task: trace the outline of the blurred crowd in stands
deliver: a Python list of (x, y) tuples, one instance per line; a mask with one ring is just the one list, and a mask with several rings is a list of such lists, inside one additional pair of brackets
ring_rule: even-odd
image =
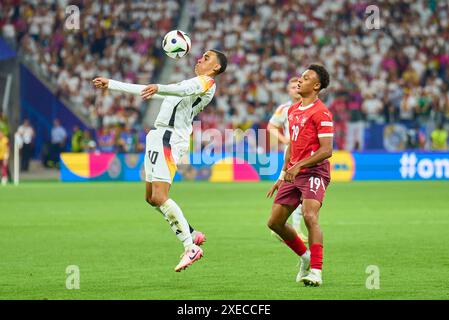
[[(160, 70), (164, 56), (159, 40), (176, 25), (180, 11), (180, 1), (171, 0), (157, 1), (116, 1), (102, 0), (98, 1), (76, 0), (42, 1), (26, 0), (22, 1), (6, 0), (1, 3), (0, 28), (4, 38), (18, 44), (17, 48), (24, 58), (32, 65), (39, 66), (42, 75), (58, 87), (57, 94), (68, 99), (91, 123), (96, 128), (120, 125), (138, 127), (142, 121), (141, 100), (132, 96), (105, 92), (101, 94), (93, 88), (91, 81), (97, 75), (134, 83), (149, 83)], [(75, 26), (66, 11), (70, 4), (79, 7), (79, 29), (68, 29), (65, 23), (72, 23), (70, 27)], [(73, 11), (68, 10), (69, 15), (77, 14)]]
[(327, 67), (331, 76), (331, 84), (322, 97), (334, 114), (336, 136), (335, 145), (338, 149), (357, 150), (364, 149), (364, 129), (377, 125), (387, 125), (384, 130), (393, 130), (402, 139), (404, 148), (431, 148), (431, 133), (442, 124), (446, 130), (449, 123), (449, 2), (432, 0), (376, 1), (379, 11), (379, 30), (367, 28), (366, 1), (316, 0), (279, 1), (273, 0), (226, 1), (214, 0), (188, 1), (190, 16), (190, 31), (193, 45), (188, 64), (179, 64), (172, 80), (176, 81), (188, 77), (197, 58), (208, 48), (216, 48), (226, 52), (230, 60), (227, 71), (218, 80), (218, 88), (214, 104), (199, 116), (205, 128), (210, 127), (222, 128), (227, 127), (241, 128), (260, 127), (266, 123), (276, 106), (289, 100), (285, 89), (287, 80), (292, 76), (301, 74), (310, 63), (319, 62)]
[(89, 150), (95, 142), (96, 147), (116, 151), (142, 151), (145, 131), (142, 125), (141, 98), (94, 90), (90, 81), (96, 74), (129, 82), (145, 84), (156, 78), (164, 59), (160, 42), (164, 34), (177, 26), (181, 6), (186, 4), (189, 15), (189, 26), (186, 30), (192, 39), (192, 49), (189, 57), (177, 62), (170, 83), (193, 77), (193, 65), (206, 49), (215, 48), (227, 53), (229, 62), (227, 71), (217, 79), (217, 91), (214, 100), (198, 117), (203, 129), (216, 128), (222, 131), (227, 128), (264, 128), (277, 105), (287, 102), (286, 84), (290, 77), (300, 75), (309, 64), (317, 62), (325, 65), (331, 76), (330, 87), (322, 93), (322, 98), (334, 114), (336, 149), (364, 150), (365, 133), (376, 126), (384, 126), (385, 149), (436, 149), (435, 140), (439, 140), (439, 148), (447, 148), (447, 131), (449, 123), (449, 2), (432, 0), (377, 1), (380, 29), (371, 29), (367, 24), (366, 2), (353, 0), (262, 0), (116, 1), (70, 1), (81, 9), (81, 30), (68, 31), (61, 27), (66, 16), (65, 7), (69, 1), (36, 5), (36, 1), (10, 1), (3, 6), (0, 16), (0, 27), (4, 38), (16, 39), (20, 49), (27, 59), (41, 66), (48, 79), (57, 85), (61, 95), (67, 97), (87, 115), (98, 130), (94, 142), (91, 133), (75, 131), (72, 136), (73, 151)]

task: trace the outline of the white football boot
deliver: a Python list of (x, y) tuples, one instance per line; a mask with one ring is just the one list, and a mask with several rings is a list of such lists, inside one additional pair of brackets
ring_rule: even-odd
[(302, 277), (303, 278), (306, 275), (310, 268), (310, 252), (308, 249), (304, 255), (300, 257), (299, 262), (299, 271), (296, 278), (296, 282), (300, 282)]
[(309, 273), (305, 276), (300, 279), (300, 282), (303, 282), (305, 286), (312, 286), (317, 287), (321, 285), (323, 283), (322, 278), (322, 271), (318, 269), (311, 269)]

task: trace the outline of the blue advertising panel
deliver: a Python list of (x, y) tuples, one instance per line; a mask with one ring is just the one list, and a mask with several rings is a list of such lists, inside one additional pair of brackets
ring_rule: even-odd
[[(351, 153), (343, 151), (335, 151), (330, 161), (331, 165), (331, 176), (333, 181), (374, 180), (449, 180), (449, 153), (412, 152), (392, 153)], [(191, 153), (185, 164), (179, 164), (173, 181), (188, 181), (202, 180), (214, 182), (268, 181), (277, 179), (282, 168), (283, 158), (283, 152), (268, 154), (248, 154), (240, 156), (236, 154), (223, 154), (215, 158), (207, 158), (200, 154)], [(144, 181), (144, 154), (82, 153), (62, 153), (61, 158), (61, 181)]]
[(353, 180), (449, 180), (449, 152), (401, 152), (399, 153), (353, 153), (356, 168)]

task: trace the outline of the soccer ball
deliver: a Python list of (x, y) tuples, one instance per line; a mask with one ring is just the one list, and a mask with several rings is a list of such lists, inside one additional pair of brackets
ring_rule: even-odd
[(191, 47), (191, 41), (189, 36), (184, 32), (180, 30), (172, 30), (165, 35), (162, 43), (162, 47), (166, 54), (170, 57), (174, 59), (179, 59), (186, 55), (190, 51)]

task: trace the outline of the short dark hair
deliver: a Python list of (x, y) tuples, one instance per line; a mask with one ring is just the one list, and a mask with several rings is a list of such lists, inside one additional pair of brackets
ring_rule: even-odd
[(222, 73), (226, 70), (227, 64), (227, 59), (226, 55), (222, 52), (218, 50), (212, 49), (210, 51), (215, 53), (219, 62), (219, 63), (221, 66), (222, 67), (218, 70), (217, 75)]
[(312, 64), (306, 69), (315, 71), (317, 73), (320, 83), (320, 90), (328, 87), (330, 81), (328, 72), (325, 68), (324, 66), (317, 64)]

